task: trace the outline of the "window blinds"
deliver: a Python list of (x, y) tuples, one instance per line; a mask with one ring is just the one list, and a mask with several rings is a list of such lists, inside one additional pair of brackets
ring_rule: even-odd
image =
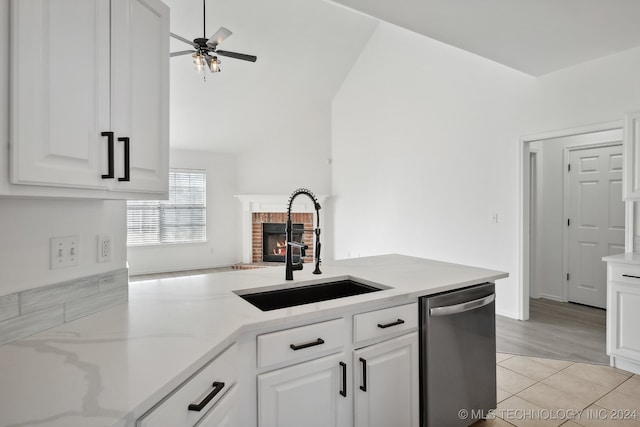
[(127, 241), (129, 245), (144, 245), (206, 241), (206, 173), (202, 170), (171, 169), (169, 175), (169, 201), (127, 201), (127, 228), (128, 232)]

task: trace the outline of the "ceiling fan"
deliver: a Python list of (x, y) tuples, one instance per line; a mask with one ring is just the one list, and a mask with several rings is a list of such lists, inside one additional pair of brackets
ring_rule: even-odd
[(173, 33), (169, 34), (174, 38), (192, 46), (194, 50), (187, 50), (169, 53), (171, 57), (179, 56), (189, 54), (194, 58), (194, 63), (198, 72), (204, 71), (205, 64), (209, 68), (212, 73), (221, 71), (219, 65), (221, 62), (217, 56), (224, 56), (236, 59), (253, 62), (257, 60), (256, 56), (216, 49), (220, 43), (233, 33), (223, 26), (209, 38), (206, 37), (206, 9), (205, 0), (203, 0), (203, 32), (204, 36), (201, 38), (196, 38), (192, 41)]

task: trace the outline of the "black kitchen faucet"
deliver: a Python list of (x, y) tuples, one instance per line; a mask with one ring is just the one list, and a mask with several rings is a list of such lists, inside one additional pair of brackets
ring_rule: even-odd
[[(292, 193), (289, 199), (287, 212), (286, 231), (286, 259), (285, 280), (293, 280), (293, 270), (303, 270), (302, 259), (308, 246), (302, 243), (292, 241), (292, 225), (291, 214), (292, 204), (294, 200), (298, 195), (305, 194), (313, 201), (317, 217), (316, 226), (314, 230), (315, 236), (315, 248), (314, 252), (315, 268), (312, 274), (322, 274), (319, 268), (320, 262), (320, 251), (321, 247), (320, 238), (320, 230), (319, 211), (321, 207), (315, 196), (310, 190), (303, 188), (299, 188)], [(293, 256), (292, 252), (294, 247), (299, 249), (300, 255), (298, 263), (293, 264)]]

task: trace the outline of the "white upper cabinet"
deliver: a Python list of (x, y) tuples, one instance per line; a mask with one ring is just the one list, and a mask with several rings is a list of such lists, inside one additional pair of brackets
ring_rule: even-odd
[[(111, 109), (112, 127), (117, 134), (117, 138), (130, 138), (130, 162), (129, 166), (130, 178), (129, 182), (116, 178), (117, 190), (167, 193), (168, 189), (169, 106), (169, 10), (160, 0), (112, 0), (113, 21), (124, 23), (112, 33), (112, 104)], [(116, 159), (126, 159), (125, 143), (121, 141), (117, 144)], [(118, 177), (124, 177), (126, 168), (122, 162), (120, 169), (115, 172)]]
[[(12, 184), (22, 184), (45, 187), (42, 195), (117, 198), (165, 197), (168, 183), (169, 53), (169, 9), (159, 0), (12, 0), (11, 5), (11, 95), (10, 180)], [(75, 193), (61, 188), (101, 191)]]
[(623, 194), (623, 200), (627, 201), (636, 200), (640, 200), (640, 112), (626, 114), (624, 124), (624, 157)]

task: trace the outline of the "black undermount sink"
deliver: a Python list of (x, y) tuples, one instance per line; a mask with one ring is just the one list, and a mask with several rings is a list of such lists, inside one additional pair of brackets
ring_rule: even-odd
[(266, 291), (244, 294), (236, 294), (263, 311), (268, 311), (283, 308), (318, 302), (362, 294), (374, 292), (382, 290), (381, 288), (356, 282), (352, 280), (347, 279), (337, 281)]

